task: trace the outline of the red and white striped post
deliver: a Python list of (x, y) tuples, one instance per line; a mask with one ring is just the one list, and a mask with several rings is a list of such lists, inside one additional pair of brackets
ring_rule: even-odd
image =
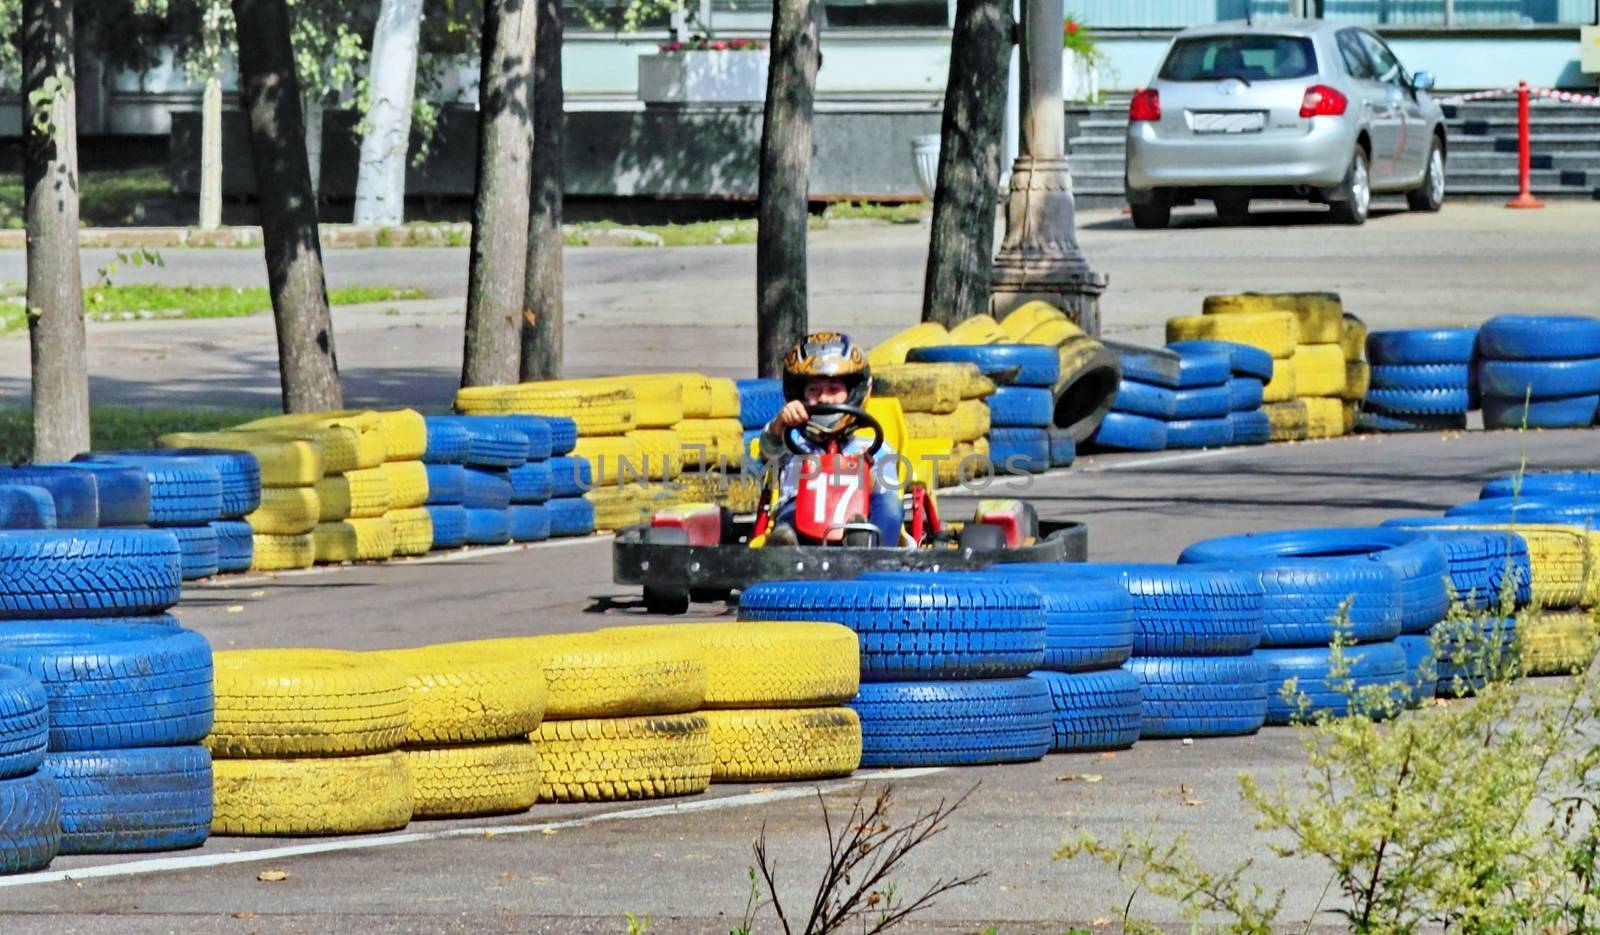
[(1506, 203), (1506, 207), (1518, 209), (1542, 208), (1544, 203), (1532, 195), (1531, 188), (1530, 90), (1526, 81), (1520, 81), (1517, 89), (1518, 103), (1518, 137), (1519, 191), (1517, 195)]

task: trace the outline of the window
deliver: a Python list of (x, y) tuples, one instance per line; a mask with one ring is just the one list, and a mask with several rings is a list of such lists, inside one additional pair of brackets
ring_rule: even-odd
[(1358, 35), (1377, 74), (1375, 79), (1387, 83), (1406, 84), (1405, 72), (1393, 54), (1383, 42), (1371, 33), (1360, 31)]
[(1181, 40), (1175, 43), (1163, 66), (1159, 78), (1170, 81), (1213, 81), (1234, 77), (1248, 81), (1300, 78), (1313, 74), (1318, 70), (1312, 40), (1302, 37), (1250, 35), (1246, 36), (1215, 35)]
[(1376, 74), (1358, 35), (1358, 30), (1348, 29), (1338, 33), (1337, 40), (1346, 71), (1351, 77), (1360, 80), (1377, 80)]

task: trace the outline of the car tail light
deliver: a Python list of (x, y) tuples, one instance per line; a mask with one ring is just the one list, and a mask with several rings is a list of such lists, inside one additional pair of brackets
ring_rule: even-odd
[(1141, 89), (1136, 91), (1131, 101), (1129, 111), (1129, 122), (1150, 122), (1159, 121), (1161, 116), (1159, 94), (1158, 90), (1150, 89)]
[(1348, 98), (1338, 90), (1328, 86), (1319, 84), (1308, 88), (1304, 94), (1299, 114), (1303, 118), (1321, 116), (1339, 116), (1345, 114), (1348, 104)]

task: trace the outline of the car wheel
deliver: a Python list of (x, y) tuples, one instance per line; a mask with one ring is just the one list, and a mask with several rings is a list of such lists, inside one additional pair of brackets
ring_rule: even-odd
[(1220, 195), (1213, 200), (1219, 219), (1226, 223), (1242, 223), (1248, 219), (1250, 200), (1249, 196), (1244, 194)]
[(1164, 229), (1169, 226), (1171, 211), (1171, 195), (1161, 191), (1154, 191), (1148, 203), (1130, 203), (1131, 214), (1135, 227), (1141, 229)]
[(1364, 224), (1368, 216), (1371, 194), (1368, 159), (1364, 150), (1357, 148), (1344, 181), (1339, 188), (1332, 204), (1332, 216), (1340, 223), (1355, 225)]
[(1442, 148), (1437, 138), (1431, 144), (1426, 171), (1422, 183), (1418, 188), (1408, 191), (1406, 195), (1409, 208), (1414, 211), (1436, 212), (1441, 208), (1445, 194), (1445, 166)]
[(957, 542), (961, 549), (969, 549), (973, 551), (999, 551), (1006, 548), (1005, 531), (996, 526), (985, 524), (969, 523), (962, 528)]

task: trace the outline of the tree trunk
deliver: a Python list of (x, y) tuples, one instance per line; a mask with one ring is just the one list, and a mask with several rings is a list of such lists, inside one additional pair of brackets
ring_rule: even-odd
[(238, 36), (238, 64), (243, 102), (249, 118), (251, 145), (268, 273), (277, 333), (284, 410), (291, 413), (342, 408), (332, 324), (324, 280), (315, 202), (309, 174), (300, 94), (296, 77), (285, 0), (232, 0)]
[(999, 173), (1012, 34), (1009, 0), (957, 0), (949, 75), (945, 95), (938, 173), (921, 319), (951, 325), (988, 310)]
[(370, 106), (366, 115), (367, 129), (362, 139), (353, 218), (356, 224), (393, 226), (403, 223), (406, 174), (423, 0), (382, 0), (374, 35), (369, 71)]
[(220, 69), (208, 75), (203, 89), (202, 110), (201, 179), (199, 213), (199, 225), (202, 229), (213, 230), (221, 227), (223, 166), (222, 157), (222, 97)]
[(763, 378), (780, 376), (784, 354), (805, 335), (808, 323), (806, 249), (809, 168), (812, 151), (812, 119), (815, 79), (820, 64), (819, 29), (820, 5), (814, 0), (776, 0), (770, 46), (769, 80), (766, 97), (760, 157), (757, 262), (757, 342), (758, 372)]
[(469, 261), (469, 273), (462, 386), (508, 385), (518, 380), (529, 225), (530, 157), (533, 129), (529, 97), (535, 53), (536, 0), (489, 0), (484, 7), (480, 88), (480, 142)]
[(533, 87), (533, 134), (537, 143), (532, 150), (528, 262), (524, 295), (525, 316), (522, 326), (521, 379), (528, 380), (559, 378), (562, 372), (564, 328), (563, 279), (563, 214), (565, 126), (561, 58), (562, 35), (561, 0), (537, 0), (537, 41)]
[(320, 174), (322, 158), (323, 125), (324, 107), (320, 97), (308, 97), (303, 103), (303, 112), (305, 124), (304, 143), (309, 174), (310, 190), (313, 196), (313, 207), (318, 209), (320, 197)]
[(24, 0), (22, 28), (24, 167), (26, 231), (26, 299), (30, 332), (35, 461), (65, 460), (90, 448), (89, 400), (78, 232), (79, 211), (73, 45), (73, 0)]

